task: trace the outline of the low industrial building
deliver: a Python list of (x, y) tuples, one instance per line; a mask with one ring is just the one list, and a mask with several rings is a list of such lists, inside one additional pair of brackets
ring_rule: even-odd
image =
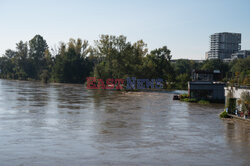
[(232, 54), (231, 59), (237, 59), (242, 58), (240, 59), (244, 58), (248, 58), (246, 57), (250, 56), (250, 50), (240, 50), (242, 51), (238, 51), (237, 53)]
[(199, 71), (195, 70), (192, 74), (192, 81), (188, 82), (188, 89), (189, 97), (198, 100), (207, 100), (213, 102), (225, 102), (224, 90), (225, 84), (226, 83), (223, 83), (218, 81), (216, 81), (220, 79), (220, 71), (216, 70), (212, 72), (204, 71)]

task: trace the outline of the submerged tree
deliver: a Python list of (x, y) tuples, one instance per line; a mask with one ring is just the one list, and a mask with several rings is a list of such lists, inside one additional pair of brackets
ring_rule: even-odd
[(164, 87), (166, 87), (166, 83), (168, 83), (173, 82), (175, 77), (174, 70), (173, 66), (172, 66), (170, 61), (171, 59), (170, 51), (165, 45), (164, 47), (151, 51), (150, 54), (148, 54), (144, 60), (144, 66), (143, 71), (146, 71), (146, 74), (147, 78), (162, 78), (164, 82)]
[(29, 41), (29, 56), (31, 72), (29, 73), (31, 78), (35, 79), (39, 79), (39, 78), (42, 73), (42, 71), (46, 69), (47, 67), (45, 53), (46, 55), (46, 50), (48, 50), (48, 46), (46, 42), (43, 38), (42, 36), (38, 35), (37, 34), (34, 38)]
[(53, 77), (54, 81), (59, 82), (79, 83), (83, 83), (89, 75), (92, 69), (92, 65), (88, 60), (86, 57), (88, 53), (88, 43), (89, 42), (85, 41), (83, 43), (81, 39), (73, 40), (75, 39), (70, 39), (69, 43), (67, 45), (63, 43), (61, 45), (59, 50), (59, 54), (55, 56), (55, 63), (53, 67)]
[(110, 78), (125, 78), (130, 76), (133, 77), (140, 77), (142, 73), (142, 69), (143, 57), (146, 55), (147, 51), (146, 44), (141, 40), (133, 44), (127, 41), (125, 36), (121, 36), (115, 37), (117, 36), (102, 35), (100, 39), (101, 40), (96, 41), (95, 54), (95, 56), (99, 58), (101, 62), (95, 66), (95, 69), (94, 74), (97, 78), (101, 78), (105, 79)]

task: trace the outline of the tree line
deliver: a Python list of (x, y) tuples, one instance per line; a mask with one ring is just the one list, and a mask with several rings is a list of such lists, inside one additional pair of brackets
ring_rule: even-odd
[(161, 78), (165, 81), (164, 87), (171, 89), (187, 89), (187, 83), (191, 78), (191, 74), (194, 69), (211, 71), (216, 70), (220, 70), (222, 75), (222, 81), (246, 85), (250, 84), (250, 58), (234, 60), (233, 62), (227, 63), (220, 60), (208, 60), (201, 63), (195, 61), (183, 59), (175, 60), (174, 64), (171, 60), (171, 51), (165, 46), (149, 51), (145, 42), (141, 40), (133, 43), (129, 42), (125, 36), (101, 35), (99, 39), (95, 41), (93, 46), (89, 45), (88, 41), (79, 39), (70, 39), (68, 43), (62, 43), (56, 48), (50, 50), (45, 39), (41, 35), (37, 35), (27, 42), (20, 41), (16, 45), (16, 50), (7, 49), (0, 59), (0, 78), (7, 79), (30, 80), (40, 80), (44, 82), (77, 83), (84, 83), (87, 77), (95, 77), (105, 80), (109, 78), (120, 78), (125, 79), (128, 77), (145, 78), (150, 79)]

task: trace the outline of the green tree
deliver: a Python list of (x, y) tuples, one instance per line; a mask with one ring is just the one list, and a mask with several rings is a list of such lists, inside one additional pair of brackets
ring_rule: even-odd
[(187, 89), (187, 82), (190, 81), (190, 75), (187, 73), (183, 73), (185, 74), (181, 74), (176, 77), (176, 78), (177, 86), (176, 84), (177, 89)]
[(105, 79), (110, 78), (124, 78), (132, 76), (137, 78), (141, 77), (142, 71), (143, 57), (146, 55), (147, 51), (146, 44), (141, 40), (140, 40), (133, 44), (127, 41), (125, 36), (121, 36), (115, 37), (117, 36), (102, 35), (100, 39), (94, 43), (96, 44), (94, 55), (100, 60), (100, 63), (95, 66), (95, 71), (94, 73), (96, 77)]
[(47, 68), (46, 64), (45, 55), (46, 50), (48, 50), (48, 46), (46, 42), (46, 40), (44, 40), (42, 36), (38, 35), (35, 35), (29, 42), (29, 51), (30, 67), (30, 71), (31, 71), (29, 76), (34, 79), (39, 79), (41, 74), (43, 70)]
[(28, 78), (30, 70), (29, 65), (30, 65), (28, 59), (28, 45), (22, 41), (20, 41), (20, 42), (16, 44), (16, 54), (12, 59), (12, 63), (13, 61), (15, 68), (14, 66), (14, 71), (17, 79), (26, 80)]
[(166, 85), (165, 83), (170, 83), (174, 81), (175, 75), (173, 67), (170, 62), (171, 57), (170, 52), (170, 51), (165, 45), (164, 47), (151, 51), (150, 54), (147, 55), (144, 61), (144, 71), (146, 72), (146, 76), (149, 78), (162, 78), (164, 82), (164, 88)]
[(92, 69), (92, 65), (86, 57), (88, 53), (88, 42), (86, 41), (82, 42), (82, 40), (80, 39), (75, 40), (71, 38), (67, 46), (63, 43), (61, 45), (59, 50), (59, 54), (55, 56), (55, 63), (53, 67), (53, 77), (54, 81), (58, 82), (79, 83), (83, 83), (89, 75)]

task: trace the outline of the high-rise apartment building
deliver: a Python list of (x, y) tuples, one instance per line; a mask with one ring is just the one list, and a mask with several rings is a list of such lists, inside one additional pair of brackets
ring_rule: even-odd
[(222, 33), (216, 33), (211, 35), (210, 38), (210, 52), (209, 50), (206, 54), (206, 58), (209, 59), (223, 59), (221, 60), (227, 59), (231, 59), (231, 55), (234, 53), (239, 52), (237, 51), (241, 50), (241, 34), (239, 33), (234, 33), (224, 32)]

